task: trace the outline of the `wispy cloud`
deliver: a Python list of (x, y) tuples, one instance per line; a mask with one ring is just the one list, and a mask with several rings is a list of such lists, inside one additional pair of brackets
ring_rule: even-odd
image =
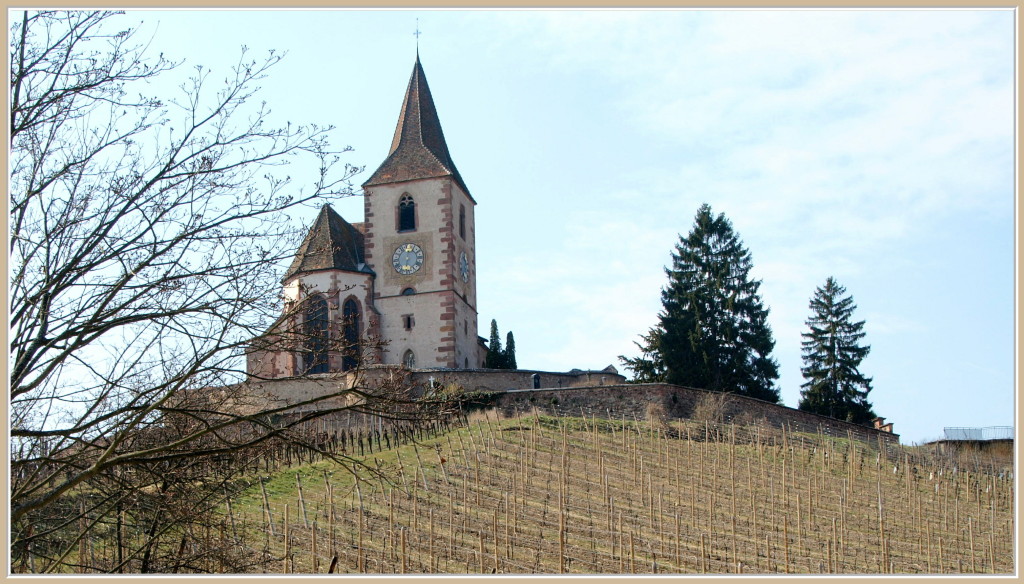
[[(893, 355), (872, 355), (872, 364), (893, 376), (880, 384), (897, 382), (890, 359), (918, 359), (913, 338), (934, 334), (932, 316), (912, 309), (914, 297), (958, 283), (934, 279), (950, 248), (987, 258), (994, 228), (1012, 233), (1013, 184), (1013, 17), (1006, 11), (932, 10), (805, 10), (683, 11), (553, 11), (519, 14), (502, 21), (518, 39), (544, 56), (537, 69), (600, 93), (601, 113), (614, 112), (614, 118), (594, 121), (627, 133), (628, 141), (615, 146), (621, 162), (616, 169), (588, 169), (608, 176), (607, 184), (585, 192), (598, 213), (570, 217), (555, 254), (544, 267), (559, 275), (544, 302), (556, 308), (569, 332), (561, 337), (565, 347), (547, 352), (552, 361), (626, 347), (654, 322), (665, 265), (677, 234), (688, 232), (698, 205), (708, 201), (716, 212), (725, 212), (754, 255), (754, 276), (763, 280), (762, 293), (771, 310), (787, 403), (798, 396), (800, 341), (811, 293), (832, 274), (872, 308), (864, 313), (871, 337), (901, 342)], [(616, 257), (628, 259), (613, 272), (591, 273), (585, 266), (615, 266)], [(916, 383), (945, 383), (934, 379), (915, 368)], [(622, 345), (623, 320), (637, 322)], [(647, 299), (633, 313), (629, 298)], [(881, 391), (882, 404), (901, 403)]]

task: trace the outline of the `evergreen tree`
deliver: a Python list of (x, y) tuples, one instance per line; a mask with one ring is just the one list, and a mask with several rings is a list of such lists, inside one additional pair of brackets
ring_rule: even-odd
[(810, 332), (802, 333), (803, 366), (801, 370), (806, 381), (802, 386), (799, 409), (859, 424), (869, 425), (875, 415), (866, 397), (872, 388), (872, 379), (864, 376), (859, 370), (860, 363), (870, 351), (870, 346), (860, 346), (859, 341), (866, 335), (863, 331), (864, 321), (852, 322), (852, 315), (856, 307), (851, 296), (844, 296), (847, 290), (829, 276), (824, 286), (817, 289), (810, 302), (811, 316), (806, 322)]
[(505, 368), (505, 357), (499, 336), (496, 320), (492, 319), (491, 324), (490, 337), (488, 345), (488, 350), (483, 367), (493, 369), (501, 369)]
[(504, 362), (505, 368), (513, 370), (517, 369), (517, 365), (515, 351), (515, 340), (512, 331), (508, 331), (506, 338), (506, 342), (504, 352)]
[(629, 382), (636, 383), (653, 383), (664, 382), (667, 378), (667, 370), (658, 348), (660, 339), (657, 327), (652, 329), (646, 334), (641, 335), (642, 342), (634, 342), (643, 354), (639, 357), (631, 359), (620, 356), (620, 360), (625, 366), (633, 371), (633, 379)]
[(663, 310), (659, 313), (659, 323), (636, 343), (642, 352), (640, 357), (630, 359), (620, 357), (626, 368), (632, 369), (635, 382), (663, 382), (718, 391), (732, 392), (772, 402), (779, 402), (779, 392), (773, 383), (778, 377), (778, 364), (770, 355), (774, 347), (774, 340), (767, 321), (768, 309), (764, 307), (758, 292), (761, 282), (750, 278), (751, 256), (723, 214), (714, 216), (709, 205), (703, 204), (698, 211), (692, 231), (676, 245), (671, 268), (665, 269), (670, 282), (662, 291)]

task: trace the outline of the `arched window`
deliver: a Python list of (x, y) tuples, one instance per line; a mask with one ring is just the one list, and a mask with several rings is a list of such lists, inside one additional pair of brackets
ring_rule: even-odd
[(465, 240), (466, 236), (465, 226), (466, 214), (465, 206), (460, 203), (459, 222), (459, 232), (461, 239)]
[(399, 202), (398, 232), (413, 231), (416, 229), (416, 224), (415, 203), (412, 197), (407, 193), (402, 195)]
[(411, 349), (407, 349), (404, 354), (402, 359), (403, 365), (407, 368), (411, 369), (415, 368), (416, 362), (415, 355)]
[(328, 355), (329, 334), (328, 329), (328, 309), (327, 302), (321, 294), (314, 294), (308, 298), (305, 313), (304, 327), (305, 355), (304, 360), (305, 372), (309, 374), (325, 373), (329, 372)]
[(355, 299), (350, 298), (343, 303), (343, 336), (345, 343), (342, 361), (342, 371), (348, 371), (355, 368), (358, 364), (360, 352), (359, 334), (360, 326), (360, 313), (358, 305)]
[(401, 294), (404, 295), (413, 295), (416, 293), (414, 288), (409, 287), (402, 290)]

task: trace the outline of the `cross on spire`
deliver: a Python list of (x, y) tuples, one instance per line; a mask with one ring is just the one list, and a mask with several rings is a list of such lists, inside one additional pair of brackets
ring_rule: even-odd
[(414, 33), (413, 33), (416, 38), (416, 46), (417, 56), (418, 54), (418, 45), (419, 37), (422, 33), (419, 28), (418, 17), (416, 20), (416, 29)]

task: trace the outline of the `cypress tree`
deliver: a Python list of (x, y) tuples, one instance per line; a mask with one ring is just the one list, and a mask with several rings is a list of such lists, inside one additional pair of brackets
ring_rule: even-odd
[(505, 368), (513, 370), (517, 369), (517, 365), (515, 353), (515, 343), (512, 331), (508, 331), (506, 338), (504, 353)]
[(817, 288), (810, 302), (811, 315), (806, 322), (809, 332), (802, 333), (803, 366), (801, 370), (806, 381), (802, 386), (799, 409), (858, 424), (868, 425), (875, 416), (867, 397), (872, 388), (872, 379), (864, 376), (859, 370), (860, 364), (870, 351), (870, 346), (859, 344), (864, 335), (864, 321), (853, 322), (852, 315), (856, 308), (852, 296), (844, 296), (847, 290), (829, 276), (824, 286)]
[(504, 363), (504, 354), (499, 336), (496, 320), (492, 319), (491, 324), (490, 337), (488, 345), (488, 351), (485, 360), (484, 367), (492, 369), (501, 369), (505, 368)]
[(724, 214), (714, 216), (709, 205), (703, 204), (698, 211), (693, 228), (687, 237), (681, 237), (672, 256), (672, 267), (665, 269), (669, 282), (662, 292), (663, 309), (659, 314), (659, 323), (636, 343), (642, 352), (640, 357), (630, 359), (620, 357), (626, 368), (633, 370), (635, 382), (663, 382), (717, 391), (732, 392), (775, 403), (779, 401), (779, 390), (773, 385), (778, 376), (778, 364), (770, 355), (775, 343), (767, 319), (768, 311), (758, 293), (761, 282), (750, 277), (752, 258)]

